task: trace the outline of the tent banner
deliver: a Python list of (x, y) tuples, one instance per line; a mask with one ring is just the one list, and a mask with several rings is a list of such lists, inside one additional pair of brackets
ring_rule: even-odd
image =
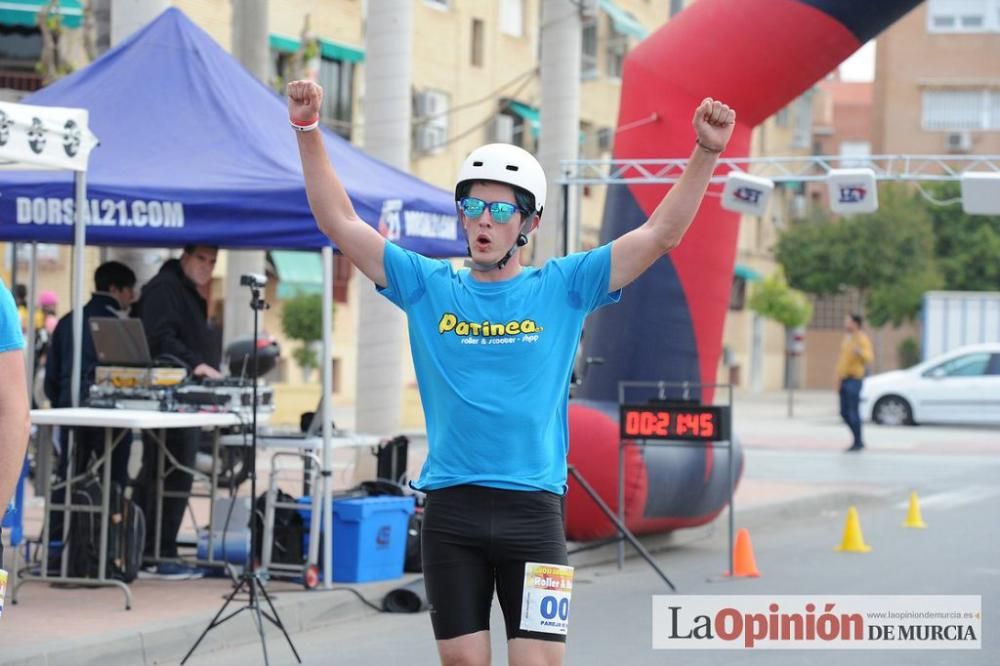
[(455, 243), (455, 248), (460, 251), (466, 238), (461, 230), (457, 215), (451, 215), (408, 209), (401, 199), (384, 199), (377, 226), (378, 231), (388, 239), (395, 242), (404, 241), (404, 246), (409, 245), (408, 240), (416, 243), (440, 241)]
[(0, 102), (0, 169), (66, 169), (85, 172), (90, 152), (98, 142), (88, 126), (88, 111), (84, 109), (25, 105), (16, 103)]

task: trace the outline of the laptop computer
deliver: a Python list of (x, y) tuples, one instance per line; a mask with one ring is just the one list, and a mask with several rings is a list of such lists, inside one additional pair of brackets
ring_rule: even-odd
[(152, 359), (141, 320), (133, 318), (101, 317), (90, 317), (89, 325), (99, 364), (139, 367), (152, 367)]

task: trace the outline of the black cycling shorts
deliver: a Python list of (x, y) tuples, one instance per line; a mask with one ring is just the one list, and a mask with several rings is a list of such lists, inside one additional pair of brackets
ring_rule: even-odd
[(565, 635), (523, 631), (519, 627), (526, 562), (568, 565), (563, 512), (563, 497), (546, 491), (516, 491), (469, 485), (428, 491), (422, 529), (422, 563), (433, 628), (436, 640), (444, 640), (488, 629), (494, 588), (503, 611), (507, 638), (528, 638), (565, 642)]

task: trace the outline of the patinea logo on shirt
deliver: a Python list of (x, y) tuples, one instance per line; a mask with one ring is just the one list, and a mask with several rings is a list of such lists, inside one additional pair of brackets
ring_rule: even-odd
[(453, 313), (444, 313), (439, 321), (438, 329), (440, 334), (452, 333), (460, 337), (470, 336), (497, 337), (514, 336), (538, 333), (544, 330), (532, 319), (512, 320), (504, 323), (487, 321), (473, 322), (461, 320)]

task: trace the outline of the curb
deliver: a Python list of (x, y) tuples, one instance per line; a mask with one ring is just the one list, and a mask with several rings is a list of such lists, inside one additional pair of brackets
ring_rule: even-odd
[[(222, 604), (221, 597), (219, 607), (181, 619), (166, 620), (138, 629), (116, 632), (70, 642), (62, 641), (57, 645), (40, 645), (6, 652), (0, 659), (0, 663), (21, 666), (47, 666), (61, 664), (116, 666), (130, 666), (179, 662), (215, 616)], [(276, 609), (290, 636), (334, 623), (374, 615), (376, 611), (365, 606), (351, 591), (356, 592), (378, 606), (386, 593), (420, 576), (406, 573), (401, 579), (358, 586), (337, 585), (329, 590), (269, 590)], [(258, 639), (249, 613), (239, 613), (246, 618), (235, 618), (213, 629), (198, 647), (194, 657), (204, 657), (229, 647), (243, 646)], [(269, 652), (277, 656), (288, 650), (283, 636), (277, 628), (265, 620), (265, 631)], [(232, 603), (226, 613), (245, 603), (245, 595), (242, 601)]]

